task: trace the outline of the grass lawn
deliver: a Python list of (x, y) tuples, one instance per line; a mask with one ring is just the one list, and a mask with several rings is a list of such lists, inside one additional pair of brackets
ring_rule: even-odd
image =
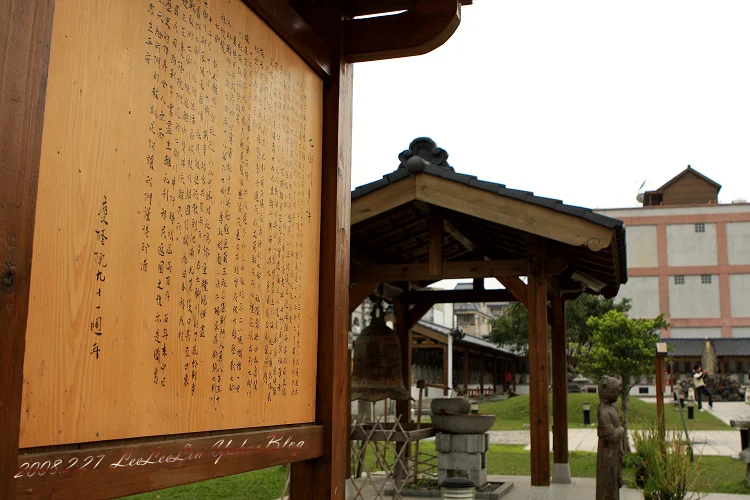
[[(523, 424), (529, 424), (529, 395), (523, 395), (496, 402), (480, 403), (480, 413), (497, 415), (497, 420), (492, 429), (497, 430), (523, 430)], [(591, 405), (591, 413), (592, 425), (588, 428), (595, 428), (597, 411), (599, 402), (597, 394), (581, 394), (568, 394), (568, 422), (570, 428), (583, 428), (583, 417), (582, 404), (588, 401)], [(641, 429), (656, 420), (656, 403), (647, 403), (631, 396), (630, 401), (630, 414), (629, 429)], [(725, 424), (721, 420), (706, 412), (695, 411), (695, 420), (687, 420), (687, 409), (685, 409), (685, 417), (689, 430), (732, 430), (733, 428)], [(666, 428), (682, 428), (680, 414), (672, 404), (665, 400)], [(552, 416), (552, 400), (550, 395), (550, 423)]]
[[(127, 498), (132, 500), (161, 499), (169, 500), (182, 499), (226, 499), (271, 500), (279, 497), (284, 485), (286, 474), (284, 466), (266, 469), (149, 493)], [(722, 493), (750, 494), (750, 489), (744, 483), (746, 463), (731, 458), (710, 456), (699, 458), (698, 467), (700, 491)], [(506, 475), (530, 475), (530, 452), (524, 451), (523, 445), (491, 445), (487, 458), (488, 470), (489, 474)], [(575, 477), (596, 477), (596, 453), (570, 452), (571, 475)], [(631, 487), (635, 488), (634, 469), (624, 469), (623, 474), (624, 481)], [(435, 454), (434, 442), (421, 443), (420, 449), (425, 452)]]
[(225, 477), (152, 492), (128, 497), (129, 500), (152, 500), (156, 499), (171, 500), (221, 499), (234, 500), (270, 500), (279, 498), (286, 482), (286, 466), (279, 466)]

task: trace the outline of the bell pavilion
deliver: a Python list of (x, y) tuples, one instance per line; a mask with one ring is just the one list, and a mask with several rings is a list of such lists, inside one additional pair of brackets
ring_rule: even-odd
[[(531, 485), (544, 486), (550, 485), (548, 381), (552, 370), (553, 414), (554, 481), (569, 482), (567, 403), (567, 344), (565, 328), (565, 301), (574, 299), (583, 293), (599, 294), (612, 299), (627, 280), (625, 229), (622, 221), (597, 214), (590, 209), (573, 206), (457, 172), (448, 162), (448, 153), (429, 138), (417, 138), (399, 156), (400, 166), (382, 179), (356, 188), (351, 195), (351, 262), (349, 302), (350, 313), (368, 296), (379, 293), (393, 304), (394, 328), (400, 342), (399, 356), (404, 387), (411, 388), (414, 353), (428, 346), (439, 350), (448, 338), (419, 327), (420, 318), (435, 304), (504, 301), (520, 301), (529, 312), (529, 370), (531, 453)], [(514, 363), (513, 355), (502, 356), (493, 345), (472, 345), (466, 341), (455, 345), (468, 365), (470, 355), (479, 356), (483, 376), (487, 368), (496, 385), (498, 363)], [(473, 279), (473, 289), (438, 291), (426, 287), (443, 279)], [(398, 401), (397, 412), (404, 422), (410, 418), (410, 400)], [(483, 279), (495, 278), (505, 289), (484, 290)], [(551, 328), (551, 346), (548, 340), (548, 324)], [(445, 375), (444, 388), (449, 386)]]

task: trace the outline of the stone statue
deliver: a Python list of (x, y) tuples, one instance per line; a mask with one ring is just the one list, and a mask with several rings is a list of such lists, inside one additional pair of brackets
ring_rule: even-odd
[(716, 351), (712, 341), (706, 338), (702, 347), (701, 356), (701, 369), (710, 376), (716, 376), (719, 372)]
[(596, 500), (619, 500), (619, 491), (622, 484), (622, 473), (621, 469), (622, 455), (622, 440), (624, 432), (618, 411), (614, 404), (617, 400), (621, 387), (621, 381), (613, 377), (603, 376), (599, 384), (599, 394), (600, 402), (597, 415), (598, 419), (597, 435), (598, 439), (596, 485)]

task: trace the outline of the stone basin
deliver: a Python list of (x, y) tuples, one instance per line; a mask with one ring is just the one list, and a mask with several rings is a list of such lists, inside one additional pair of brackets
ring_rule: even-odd
[(432, 417), (432, 424), (438, 431), (454, 434), (483, 434), (490, 430), (496, 419), (496, 415), (480, 415), (476, 414), (458, 415), (438, 415), (434, 414)]
[(469, 414), (472, 405), (468, 399), (460, 397), (454, 398), (441, 398), (433, 399), (430, 406), (433, 415), (440, 415), (443, 409), (450, 413), (463, 414)]

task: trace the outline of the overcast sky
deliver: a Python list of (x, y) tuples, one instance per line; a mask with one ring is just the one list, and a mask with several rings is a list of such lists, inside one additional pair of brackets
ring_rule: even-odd
[(722, 185), (720, 203), (750, 197), (750, 1), (637, 0), (625, 2), (595, 0), (474, 0), (474, 4), (463, 8), (459, 29), (445, 45), (424, 56), (355, 65), (352, 187), (378, 179), (398, 167), (397, 155), (417, 136), (429, 136), (450, 153), (449, 163), (459, 172), (589, 208), (635, 207), (638, 188), (645, 179), (647, 189), (657, 188), (689, 165)]

